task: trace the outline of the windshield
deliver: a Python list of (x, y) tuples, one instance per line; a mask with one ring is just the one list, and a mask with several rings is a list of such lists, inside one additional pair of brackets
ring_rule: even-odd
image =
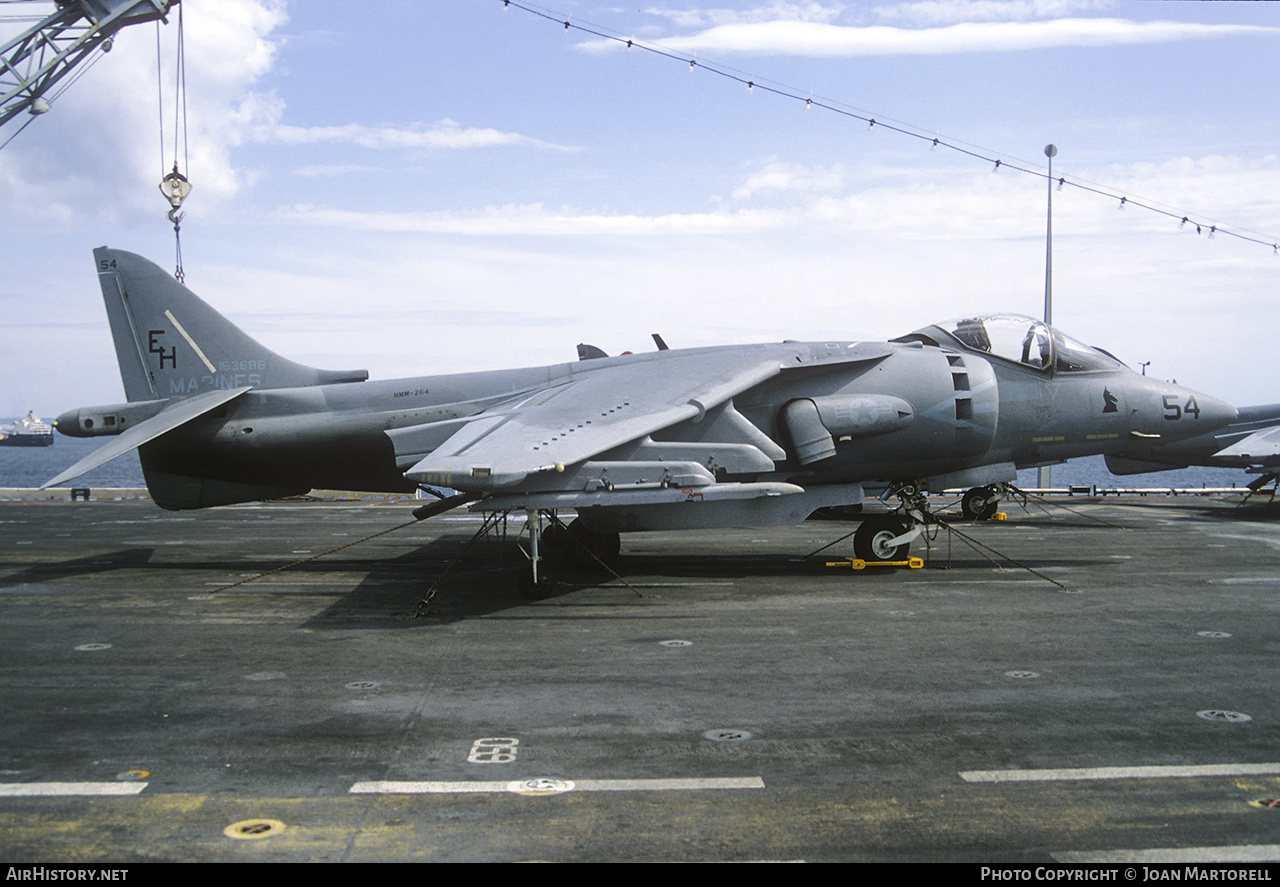
[(1041, 322), (1021, 315), (991, 315), (954, 319), (937, 326), (971, 349), (1016, 362), (1037, 370), (1053, 369), (1062, 372), (1114, 369), (1118, 363), (1102, 353), (1067, 336), (1060, 331)]

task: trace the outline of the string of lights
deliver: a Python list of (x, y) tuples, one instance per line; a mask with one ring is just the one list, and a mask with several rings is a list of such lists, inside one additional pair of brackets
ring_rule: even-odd
[(513, 0), (500, 0), (505, 8), (513, 8), (561, 26), (565, 32), (574, 31), (624, 46), (627, 50), (636, 49), (687, 65), (691, 71), (703, 71), (740, 84), (753, 92), (757, 90), (804, 104), (807, 109), (815, 108), (865, 123), (869, 129), (879, 128), (928, 143), (931, 150), (942, 148), (991, 164), (993, 171), (1009, 170), (1045, 180), (1054, 179), (1059, 191), (1068, 187), (1116, 201), (1120, 209), (1135, 207), (1177, 221), (1179, 230), (1193, 226), (1197, 234), (1208, 231), (1210, 237), (1221, 235), (1265, 246), (1280, 256), (1280, 242), (1253, 235), (1243, 228), (1235, 229), (1195, 219), (1188, 213), (1162, 207), (1127, 196), (1117, 189), (1065, 176), (1052, 177), (1044, 171), (996, 156), (996, 152), (929, 134), (919, 128), (897, 121), (881, 120), (854, 109), (826, 100), (820, 100), (782, 85), (759, 79), (726, 66), (689, 57), (649, 42), (611, 32), (597, 25), (580, 24), (566, 17)]

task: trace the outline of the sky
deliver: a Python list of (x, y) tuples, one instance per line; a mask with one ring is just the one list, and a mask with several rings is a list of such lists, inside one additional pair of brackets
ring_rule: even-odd
[[(651, 350), (654, 331), (674, 348), (764, 341), (886, 339), (962, 313), (1043, 313), (1047, 180), (1011, 167), (1046, 172), (1045, 144), (1057, 145), (1053, 174), (1069, 182), (1053, 194), (1053, 322), (1069, 334), (1159, 376), (1242, 405), (1280, 401), (1272, 341), (1280, 303), (1280, 106), (1274, 94), (1280, 48), (1280, 3), (1100, 0), (919, 0), (915, 2), (674, 2), (626, 7), (588, 0), (528, 3), (551, 20), (499, 1), (184, 0), (187, 139), (176, 160), (193, 185), (181, 231), (186, 285), (270, 348), (300, 362), (387, 378), (573, 361), (579, 341), (613, 352)], [(110, 51), (0, 153), (0, 415), (58, 411), (124, 400), (92, 260), (93, 246), (124, 248), (173, 269), (176, 244), (157, 182), (174, 164), (176, 11), (166, 24), (125, 28)], [(14, 35), (52, 2), (0, 5), (0, 34)], [(1172, 219), (1127, 201), (1165, 208)]]

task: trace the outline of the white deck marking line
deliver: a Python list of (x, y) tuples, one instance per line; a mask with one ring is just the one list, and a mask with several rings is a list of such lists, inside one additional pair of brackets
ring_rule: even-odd
[(1159, 848), (1139, 850), (1081, 851), (1061, 852), (1051, 854), (1056, 861), (1067, 863), (1224, 863), (1275, 862), (1280, 861), (1280, 845), (1233, 845), (1231, 846), (1179, 848)]
[(176, 319), (167, 308), (164, 313), (166, 317), (175, 327), (180, 334), (192, 348), (200, 359), (211, 373), (217, 373), (215, 366), (211, 363), (202, 350), (184, 328)]
[[(707, 581), (705, 582), (629, 582), (633, 587), (658, 588), (721, 587), (736, 585), (735, 581)], [(619, 584), (607, 583), (601, 583), (597, 588), (619, 588), (626, 587)]]
[(1280, 763), (1186, 765), (1060, 769), (964, 771), (959, 774), (966, 782), (1008, 782), (1098, 780), (1146, 778), (1175, 778), (1254, 775), (1280, 775)]
[(34, 782), (32, 783), (0, 783), (0, 797), (45, 797), (68, 796), (127, 796), (139, 794), (146, 788), (148, 782)]
[(691, 790), (746, 789), (763, 789), (765, 786), (762, 777), (740, 777), (742, 778), (660, 779), (575, 780), (575, 789), (586, 791), (646, 791)]
[[(761, 777), (742, 777), (738, 778), (702, 778), (573, 780), (572, 791), (658, 791), (681, 790), (760, 789), (765, 787)], [(348, 791), (353, 794), (507, 793), (518, 791), (519, 781), (504, 780), (491, 782), (475, 781), (373, 781), (356, 783)]]

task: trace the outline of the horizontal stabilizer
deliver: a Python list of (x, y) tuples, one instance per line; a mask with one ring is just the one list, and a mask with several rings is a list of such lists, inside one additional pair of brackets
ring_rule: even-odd
[(240, 396), (252, 388), (246, 387), (216, 390), (174, 402), (152, 417), (130, 428), (84, 458), (74, 464), (40, 487), (44, 489), (61, 485), (202, 415)]

